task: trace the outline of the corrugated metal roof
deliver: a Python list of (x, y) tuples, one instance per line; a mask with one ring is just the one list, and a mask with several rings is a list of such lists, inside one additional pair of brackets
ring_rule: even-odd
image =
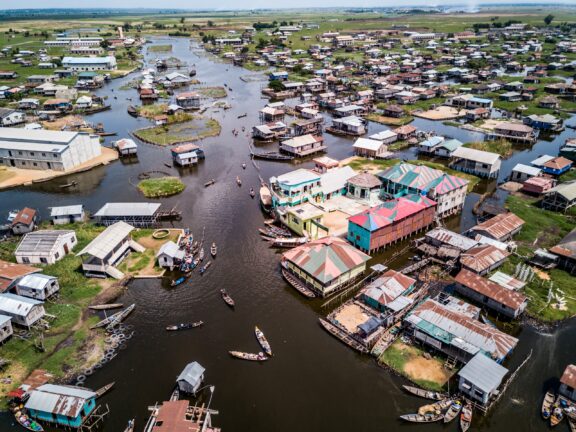
[(94, 214), (95, 217), (111, 217), (134, 216), (153, 216), (162, 204), (158, 203), (147, 202), (125, 203), (116, 202), (118, 203), (107, 203)]
[(369, 150), (374, 151), (376, 151), (381, 148), (384, 144), (380, 141), (376, 139), (362, 138), (358, 138), (353, 145), (354, 148), (360, 148)]
[(162, 245), (156, 255), (156, 257), (161, 256), (159, 255), (165, 254), (171, 257), (176, 258), (183, 259), (185, 255), (185, 252), (179, 248), (177, 244), (172, 241), (168, 241)]
[(523, 226), (525, 222), (520, 218), (511, 212), (499, 214), (473, 227), (472, 230), (479, 232), (484, 232), (489, 235), (489, 236), (498, 240), (508, 237), (509, 235)]
[(459, 249), (459, 250), (464, 251), (470, 249), (478, 244), (475, 240), (469, 238), (444, 228), (435, 228), (425, 234), (425, 237), (436, 240)]
[(490, 269), (494, 266), (504, 261), (510, 254), (492, 245), (482, 245), (470, 249), (462, 254), (460, 258), (461, 264), (466, 267), (477, 273), (480, 273)]
[(474, 291), (510, 308), (515, 311), (519, 309), (527, 300), (526, 296), (520, 293), (506, 289), (497, 284), (486, 279), (466, 269), (462, 269), (455, 278), (456, 282)]
[(30, 274), (25, 276), (17, 282), (17, 287), (25, 287), (31, 289), (42, 290), (46, 285), (48, 283), (56, 279), (54, 276), (50, 276), (43, 274)]
[(26, 316), (34, 306), (41, 305), (43, 304), (43, 302), (29, 298), (9, 293), (2, 293), (0, 296), (0, 311), (13, 315), (22, 316)]
[(537, 176), (541, 173), (541, 169), (539, 169), (539, 168), (518, 163), (519, 164), (516, 164), (512, 170), (512, 172), (518, 172), (530, 175), (531, 176)]
[(428, 299), (413, 310), (406, 320), (432, 336), (442, 340), (446, 343), (452, 344), (452, 340), (457, 338), (480, 349), (497, 360), (502, 359), (517, 345), (519, 340), (493, 327), (468, 316), (450, 309), (432, 299)]
[(11, 317), (9, 316), (4, 315), (0, 314), (0, 327), (9, 321), (11, 321)]
[(130, 234), (134, 227), (122, 221), (121, 221), (109, 226), (82, 250), (76, 255), (79, 256), (89, 254), (95, 257), (102, 259), (108, 255), (120, 242)]
[(487, 393), (493, 393), (500, 385), (505, 375), (508, 373), (508, 369), (507, 369), (488, 357), (481, 353), (477, 353), (458, 373), (458, 375), (474, 385), (476, 387)]
[(495, 153), (483, 151), (461, 146), (456, 149), (452, 154), (452, 157), (465, 159), (491, 165), (495, 164), (501, 157), (500, 155)]
[(198, 362), (193, 362), (188, 364), (180, 374), (176, 380), (178, 381), (184, 380), (190, 384), (194, 387), (201, 383), (205, 369), (205, 368), (201, 366)]
[(341, 275), (367, 262), (371, 258), (342, 239), (337, 237), (326, 237), (321, 239), (315, 240), (284, 253), (283, 258), (293, 263), (294, 265), (324, 284), (332, 281), (336, 279)]
[(12, 281), (27, 274), (39, 272), (41, 271), (41, 269), (34, 267), (22, 264), (13, 263), (1, 260), (0, 261), (0, 279), (6, 279)]
[(509, 289), (514, 290), (518, 290), (523, 288), (526, 284), (526, 283), (515, 278), (509, 275), (499, 271), (493, 274), (489, 279), (490, 281), (494, 282), (503, 287)]
[(25, 254), (30, 254), (32, 253), (44, 255), (51, 254), (59, 245), (62, 240), (66, 237), (74, 236), (75, 232), (71, 230), (40, 230), (38, 231), (30, 232), (25, 235), (18, 246), (15, 252), (16, 255)]
[(560, 380), (560, 382), (572, 388), (576, 388), (576, 366), (572, 364), (571, 364), (566, 367), (566, 368)]
[(332, 169), (321, 175), (320, 181), (321, 185), (321, 189), (324, 195), (327, 195), (336, 192), (345, 188), (348, 180), (356, 175), (356, 173), (349, 165), (344, 167)]
[(75, 418), (79, 416), (85, 403), (88, 399), (96, 397), (96, 393), (89, 390), (83, 389), (77, 387), (48, 384), (44, 384), (31, 392), (30, 397), (25, 406), (28, 409)]
[(72, 215), (78, 215), (82, 214), (83, 210), (83, 206), (84, 205), (81, 204), (77, 205), (65, 206), (55, 207), (51, 207), (51, 217), (67, 216)]

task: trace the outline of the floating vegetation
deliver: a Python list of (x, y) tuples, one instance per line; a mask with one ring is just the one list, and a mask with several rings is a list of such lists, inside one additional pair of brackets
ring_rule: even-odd
[(155, 198), (166, 197), (178, 194), (185, 190), (185, 186), (179, 178), (175, 177), (161, 177), (159, 178), (154, 178), (142, 180), (138, 185), (138, 189), (148, 198)]

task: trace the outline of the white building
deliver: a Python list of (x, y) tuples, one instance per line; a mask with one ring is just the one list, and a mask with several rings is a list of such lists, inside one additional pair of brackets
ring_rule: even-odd
[(13, 334), (13, 330), (11, 321), (11, 317), (4, 315), (0, 315), (0, 343), (2, 343), (6, 340)]
[(13, 109), (5, 108), (0, 108), (0, 126), (5, 127), (9, 127), (17, 124), (24, 123), (26, 119), (26, 114), (22, 112)]
[(62, 225), (66, 224), (79, 222), (83, 222), (85, 218), (85, 213), (83, 205), (79, 204), (80, 205), (63, 206), (55, 207), (51, 207), (51, 212), (50, 217), (54, 225)]
[(44, 301), (59, 291), (59, 283), (57, 277), (41, 274), (29, 274), (19, 280), (16, 285), (16, 291), (18, 295), (39, 300)]
[(26, 169), (66, 171), (74, 168), (100, 155), (101, 148), (98, 136), (82, 132), (78, 132), (39, 130), (32, 130), (16, 128), (0, 128), (0, 166), (5, 166)]
[(68, 70), (81, 71), (113, 70), (117, 68), (116, 58), (113, 56), (109, 56), (105, 57), (64, 57), (62, 61), (62, 66)]
[(52, 264), (61, 259), (70, 252), (77, 243), (76, 233), (71, 230), (40, 230), (31, 232), (25, 235), (18, 246), (14, 254), (18, 263), (23, 264)]
[(43, 302), (9, 293), (0, 294), (0, 313), (7, 316), (11, 317), (13, 324), (17, 324), (25, 327), (29, 327), (33, 325), (45, 315), (45, 311), (43, 306)]
[(177, 244), (172, 241), (168, 241), (163, 244), (157, 253), (156, 258), (159, 266), (162, 267), (172, 268), (177, 262), (183, 260), (185, 256), (184, 250), (180, 249)]

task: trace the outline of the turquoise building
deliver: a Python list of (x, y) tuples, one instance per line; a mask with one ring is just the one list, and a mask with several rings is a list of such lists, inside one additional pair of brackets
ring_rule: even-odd
[(75, 428), (79, 428), (90, 415), (96, 407), (96, 393), (87, 389), (71, 386), (49, 384), (45, 384), (31, 391), (30, 396), (25, 406), (30, 416), (36, 420), (45, 422), (54, 423), (60, 426)]

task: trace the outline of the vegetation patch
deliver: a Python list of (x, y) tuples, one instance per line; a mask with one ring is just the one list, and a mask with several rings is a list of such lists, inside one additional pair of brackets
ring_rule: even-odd
[(136, 106), (136, 110), (139, 116), (151, 119), (156, 116), (161, 115), (165, 113), (167, 109), (167, 104), (152, 104), (150, 105), (146, 105)]
[(411, 123), (415, 118), (411, 116), (405, 116), (398, 118), (382, 116), (375, 113), (372, 113), (366, 116), (367, 120), (386, 125), (395, 126), (400, 126), (405, 125)]
[(444, 368), (442, 360), (433, 356), (429, 355), (419, 348), (415, 346), (409, 345), (397, 340), (379, 357), (379, 363), (384, 364), (423, 388), (438, 391), (442, 390), (444, 386), (451, 377), (451, 373)]
[(227, 95), (226, 89), (223, 87), (217, 86), (213, 86), (215, 87), (204, 87), (195, 89), (195, 91), (202, 95), (203, 96), (209, 98), (225, 98)]
[(513, 152), (512, 144), (508, 141), (504, 139), (499, 139), (497, 140), (477, 141), (475, 142), (467, 143), (463, 146), (475, 149), (499, 154), (504, 158), (511, 156)]
[(148, 198), (154, 198), (167, 197), (181, 193), (185, 188), (184, 184), (178, 177), (163, 177), (159, 178), (154, 178), (142, 180), (138, 185), (139, 190)]
[(152, 45), (148, 47), (148, 52), (162, 53), (163, 52), (171, 52), (172, 50), (172, 45), (170, 44), (165, 44), (161, 45)]
[(195, 117), (188, 114), (184, 114), (190, 120), (170, 123), (169, 117), (169, 124), (165, 125), (141, 129), (134, 132), (134, 135), (141, 140), (148, 143), (164, 146), (199, 140), (211, 136), (218, 136), (221, 131), (221, 127), (218, 121), (200, 116)]

